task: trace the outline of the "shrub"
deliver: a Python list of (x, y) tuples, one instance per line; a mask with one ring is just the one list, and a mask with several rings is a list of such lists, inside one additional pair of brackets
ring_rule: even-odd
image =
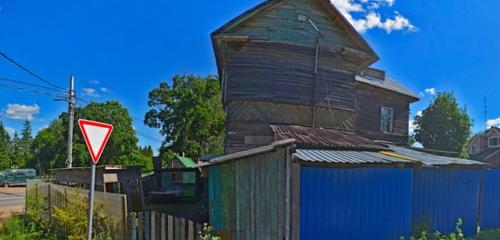
[[(84, 240), (87, 236), (88, 212), (88, 198), (84, 197), (78, 193), (69, 194), (64, 199), (65, 204), (60, 207), (54, 207), (50, 221), (49, 219), (47, 206), (42, 196), (36, 194), (35, 190), (27, 193), (26, 200), (26, 211), (21, 214), (15, 214), (8, 220), (0, 231), (0, 240), (23, 240), (40, 239), (53, 240), (57, 239)], [(102, 205), (98, 204), (94, 204), (93, 229), (93, 239), (105, 240), (112, 239), (111, 234), (111, 226), (102, 211)]]
[[(68, 194), (65, 201), (71, 204), (66, 204), (62, 207), (55, 207), (54, 212), (52, 216), (54, 221), (52, 227), (60, 230), (57, 233), (70, 240), (83, 240), (87, 238), (88, 212), (88, 198), (84, 197), (80, 194)], [(94, 239), (112, 239), (110, 233), (110, 228), (111, 224), (107, 221), (105, 216), (102, 212), (102, 204), (94, 204), (93, 219), (93, 223), (92, 230)]]
[[(413, 236), (407, 239), (412, 240), (464, 240), (466, 239), (461, 228), (461, 227), (463, 223), (462, 219), (458, 219), (456, 224), (456, 228), (454, 233), (443, 234), (438, 231), (434, 232), (433, 234), (429, 234), (429, 232), (425, 230), (421, 231), (417, 236)], [(400, 240), (404, 240), (408, 238), (402, 237), (401, 236)]]

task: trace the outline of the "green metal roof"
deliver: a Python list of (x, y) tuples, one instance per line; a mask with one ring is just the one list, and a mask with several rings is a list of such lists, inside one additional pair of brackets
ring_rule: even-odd
[(176, 156), (179, 161), (186, 167), (189, 168), (191, 168), (197, 165), (196, 164), (192, 159), (186, 157)]

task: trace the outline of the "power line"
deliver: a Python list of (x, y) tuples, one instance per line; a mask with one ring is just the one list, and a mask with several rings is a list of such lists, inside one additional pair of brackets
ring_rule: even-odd
[(21, 84), (33, 87), (42, 88), (42, 89), (51, 90), (55, 91), (62, 92), (66, 93), (68, 91), (63, 91), (59, 89), (51, 87), (44, 86), (28, 82), (18, 80), (10, 78), (2, 77), (0, 77), (0, 81), (10, 82), (14, 83)]
[(0, 56), (4, 58), (8, 61), (12, 63), (18, 67), (32, 76), (45, 83), (51, 86), (60, 90), (68, 90), (55, 84), (43, 78), (18, 62), (13, 59), (5, 54), (4, 52), (0, 51)]
[(8, 88), (17, 90), (18, 91), (25, 92), (29, 92), (44, 95), (55, 97), (59, 98), (63, 96), (57, 95), (53, 93), (46, 92), (35, 89), (26, 88), (17, 86), (9, 85), (1, 83), (0, 82), (0, 87)]
[(135, 131), (137, 134), (138, 135), (150, 140), (155, 141), (159, 143), (163, 143), (163, 141), (156, 138), (148, 135), (142, 132), (135, 130)]

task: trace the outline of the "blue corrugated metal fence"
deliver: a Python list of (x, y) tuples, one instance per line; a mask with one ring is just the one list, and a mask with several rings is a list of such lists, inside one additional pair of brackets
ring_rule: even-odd
[(496, 229), (500, 228), (500, 169), (488, 169), (483, 171), (483, 184), (481, 200), (480, 222), (479, 224), (481, 230), (489, 230)]
[(413, 171), (409, 168), (364, 168), (346, 169), (302, 167), (301, 172), (301, 209), (300, 213), (301, 221), (301, 239), (398, 239), (402, 236), (407, 236), (411, 234), (412, 209), (412, 193)]
[(475, 235), (476, 231), (478, 205), (480, 189), (481, 170), (465, 169), (422, 168), (415, 170), (415, 186), (413, 211), (414, 217), (414, 226), (415, 230), (427, 228), (433, 231), (437, 230), (443, 233), (451, 232), (455, 231), (456, 222), (459, 217), (463, 220), (463, 224), (462, 229), (467, 236)]

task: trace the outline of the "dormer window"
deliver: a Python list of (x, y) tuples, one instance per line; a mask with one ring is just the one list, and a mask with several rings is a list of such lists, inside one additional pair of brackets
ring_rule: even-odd
[(494, 136), (496, 137), (490, 137), (488, 140), (488, 147), (500, 147), (500, 137)]
[(393, 129), (393, 109), (389, 107), (382, 106), (381, 108), (380, 117), (380, 129), (382, 133), (392, 133)]

